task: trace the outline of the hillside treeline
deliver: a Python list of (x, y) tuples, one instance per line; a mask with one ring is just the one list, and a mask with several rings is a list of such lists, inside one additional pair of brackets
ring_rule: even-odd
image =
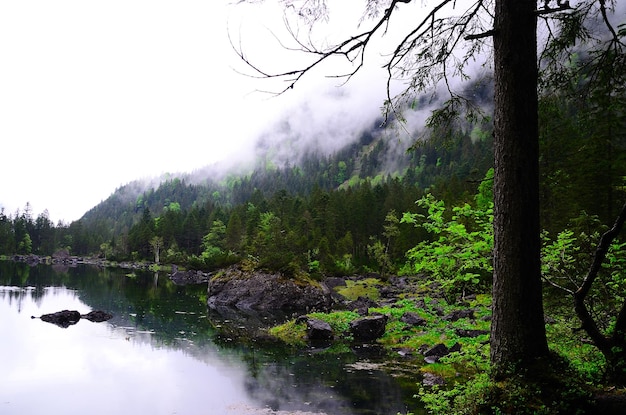
[[(332, 155), (300, 154), (297, 163), (278, 166), (272, 163), (269, 150), (248, 173), (222, 175), (219, 179), (208, 176), (201, 180), (187, 176), (165, 178), (160, 184), (149, 186), (134, 182), (120, 188), (106, 200), (69, 225), (52, 223), (45, 212), (34, 218), (29, 205), (14, 213), (0, 212), (0, 254), (27, 253), (49, 255), (61, 248), (75, 255), (96, 255), (113, 260), (156, 260), (182, 264), (197, 268), (209, 269), (240, 261), (249, 261), (257, 266), (290, 272), (345, 273), (359, 271), (392, 271), (405, 262), (405, 253), (430, 236), (418, 227), (398, 223), (404, 212), (420, 212), (415, 202), (428, 193), (450, 206), (474, 202), (474, 193), (492, 164), (491, 133), (488, 122), (479, 125), (456, 124), (454, 128), (442, 128), (431, 131), (427, 140), (420, 141), (408, 151), (400, 145), (396, 135), (374, 128), (362, 134), (358, 140)], [(542, 98), (540, 107), (542, 190), (542, 226), (553, 235), (569, 227), (576, 218), (594, 216), (601, 223), (611, 223), (624, 200), (625, 154), (626, 144), (624, 99), (621, 94), (590, 93), (580, 96), (580, 85), (572, 84), (570, 88), (552, 92)]]
[(455, 142), (427, 142), (409, 152), (395, 148), (393, 138), (365, 133), (359, 141), (332, 155), (306, 154), (298, 165), (276, 166), (265, 160), (248, 174), (226, 176), (218, 182), (208, 179), (199, 183), (184, 177), (172, 177), (149, 189), (139, 190), (139, 183), (132, 183), (119, 189), (105, 201), (71, 224), (54, 226), (45, 215), (33, 219), (29, 208), (0, 218), (3, 241), (0, 254), (29, 253), (48, 255), (63, 247), (76, 255), (97, 255), (113, 260), (154, 260), (157, 247), (161, 262), (172, 262), (207, 269), (246, 259), (255, 259), (259, 266), (286, 271), (346, 272), (361, 269), (379, 270), (371, 245), (384, 242), (386, 254), (399, 264), (407, 250), (420, 238), (416, 229), (405, 225), (398, 236), (385, 237), (385, 221), (398, 220), (403, 212), (415, 209), (415, 202), (428, 190), (449, 201), (465, 200), (475, 191), (476, 183), (491, 166), (491, 144), (489, 134), (478, 140), (468, 134), (455, 137)]

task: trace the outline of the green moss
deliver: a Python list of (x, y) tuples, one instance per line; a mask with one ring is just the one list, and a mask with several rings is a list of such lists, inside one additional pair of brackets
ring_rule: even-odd
[[(360, 317), (358, 313), (346, 311), (339, 311), (328, 313), (312, 313), (307, 316), (329, 323), (337, 339), (342, 338), (346, 340), (350, 340), (350, 336), (349, 332), (350, 322)], [(291, 320), (283, 324), (270, 328), (268, 333), (289, 345), (296, 346), (306, 346), (306, 332), (307, 328), (305, 323), (297, 323), (296, 320)], [(345, 352), (344, 348), (337, 341), (338, 346), (332, 349), (333, 352)]]
[[(393, 304), (369, 309), (370, 313), (380, 313), (389, 317), (385, 333), (379, 342), (389, 350), (406, 349), (416, 351), (423, 347), (431, 347), (439, 343), (450, 347), (459, 342), (462, 350), (443, 357), (438, 363), (424, 365), (413, 370), (432, 373), (446, 379), (446, 387), (423, 387), (419, 395), (429, 412), (436, 413), (473, 414), (480, 413), (500, 414), (507, 413), (545, 414), (575, 413), (586, 405), (590, 396), (584, 383), (596, 383), (600, 378), (604, 364), (601, 354), (593, 346), (580, 342), (580, 337), (571, 332), (571, 321), (557, 318), (557, 322), (546, 327), (551, 348), (557, 352), (556, 356), (532, 372), (538, 374), (531, 378), (520, 376), (494, 383), (489, 376), (489, 334), (483, 334), (476, 337), (459, 337), (457, 330), (478, 330), (489, 331), (491, 310), (491, 296), (486, 294), (469, 301), (469, 307), (474, 310), (474, 319), (463, 318), (453, 322), (444, 320), (440, 317), (459, 309), (459, 305), (449, 304), (441, 299), (436, 300), (426, 297), (415, 298), (415, 293), (407, 293), (407, 297)], [(308, 316), (328, 322), (334, 331), (336, 340), (324, 353), (337, 354), (348, 352), (350, 322), (360, 317), (357, 313), (349, 311), (336, 311), (329, 313), (312, 313)], [(273, 329), (269, 332), (287, 343), (299, 347), (306, 344), (306, 325), (292, 321)], [(368, 292), (377, 292), (381, 284), (376, 278), (351, 282), (341, 290), (350, 293), (355, 298)], [(427, 322), (424, 326), (411, 326), (401, 321), (403, 315), (408, 312), (416, 313)], [(420, 362), (419, 354), (415, 352), (416, 358)]]
[(546, 325), (546, 333), (549, 341), (549, 345), (551, 349), (568, 360), (573, 368), (585, 379), (589, 382), (598, 383), (602, 379), (606, 366), (606, 362), (604, 357), (597, 347), (591, 344), (582, 342), (580, 334), (573, 331), (571, 327), (572, 322), (562, 318), (557, 318), (555, 323)]
[(309, 317), (321, 320), (327, 322), (331, 327), (336, 336), (343, 337), (347, 337), (349, 330), (350, 326), (350, 322), (360, 317), (360, 314), (350, 311), (337, 311), (329, 313), (313, 313), (309, 314)]
[(435, 375), (439, 376), (445, 379), (450, 379), (456, 376), (458, 372), (456, 371), (454, 367), (448, 364), (438, 363), (434, 363), (427, 365), (423, 366), (418, 370), (423, 373), (431, 373)]
[(361, 297), (368, 298), (372, 300), (377, 300), (380, 296), (379, 287), (383, 284), (378, 278), (368, 278), (362, 280), (354, 281), (350, 280), (346, 280), (346, 287), (337, 287), (336, 291), (348, 300), (353, 301)]
[(269, 334), (289, 345), (298, 346), (302, 346), (306, 345), (306, 324), (302, 323), (297, 323), (294, 319), (278, 326), (273, 327), (269, 329)]

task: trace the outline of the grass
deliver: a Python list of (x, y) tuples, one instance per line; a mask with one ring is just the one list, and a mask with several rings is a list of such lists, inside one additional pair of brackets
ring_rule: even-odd
[[(473, 338), (461, 337), (457, 334), (457, 329), (474, 330), (488, 330), (490, 322), (482, 317), (490, 315), (489, 305), (490, 301), (489, 296), (479, 296), (469, 304), (475, 311), (476, 320), (462, 319), (452, 322), (443, 320), (441, 314), (447, 314), (457, 309), (459, 306), (449, 305), (443, 300), (427, 298), (423, 299), (423, 303), (415, 299), (401, 299), (393, 304), (374, 308), (370, 308), (369, 312), (383, 314), (389, 317), (385, 334), (378, 341), (391, 352), (401, 349), (407, 351), (412, 351), (414, 355), (418, 355), (421, 349), (442, 343), (449, 348), (457, 343), (461, 344), (461, 357), (468, 351), (476, 352), (480, 348), (484, 349), (488, 339), (488, 333)], [(352, 340), (349, 332), (350, 322), (361, 317), (358, 313), (350, 311), (334, 311), (329, 313), (310, 313), (309, 317), (328, 322), (333, 330), (337, 342), (348, 342)], [(306, 345), (306, 325), (291, 320), (281, 325), (270, 329), (269, 333), (290, 345), (302, 346)], [(426, 327), (412, 326), (401, 321), (403, 315), (408, 312), (415, 313), (427, 321)], [(356, 282), (347, 288), (353, 289), (357, 286), (370, 288), (379, 284), (379, 280), (369, 279)], [(454, 362), (453, 366), (461, 366), (466, 362), (471, 368), (480, 366), (470, 359), (459, 358), (459, 362)], [(456, 373), (457, 369), (449, 371)], [(426, 304), (424, 308), (420, 306)]]
[(297, 323), (296, 320), (290, 320), (283, 324), (273, 327), (268, 330), (269, 334), (279, 339), (290, 346), (303, 347), (306, 345), (306, 323)]
[[(370, 313), (380, 313), (389, 317), (385, 334), (377, 341), (393, 354), (398, 350), (409, 351), (416, 359), (411, 365), (416, 372), (416, 383), (420, 373), (430, 373), (445, 379), (446, 385), (442, 387), (422, 387), (419, 396), (429, 413), (442, 414), (472, 414), (481, 413), (498, 414), (513, 413), (538, 414), (579, 413), (589, 404), (591, 392), (601, 380), (605, 361), (595, 346), (581, 342), (581, 335), (572, 331), (572, 322), (563, 317), (555, 310), (548, 310), (557, 322), (547, 325), (546, 329), (552, 356), (535, 371), (540, 375), (531, 378), (515, 377), (495, 383), (489, 376), (489, 334), (482, 334), (476, 337), (460, 337), (457, 330), (480, 330), (488, 332), (490, 328), (491, 296), (487, 294), (478, 295), (463, 306), (447, 303), (444, 299), (425, 296), (412, 292), (392, 304), (368, 309)], [(349, 334), (350, 322), (361, 317), (357, 313), (349, 311), (335, 311), (328, 313), (312, 313), (308, 316), (328, 322), (335, 333), (335, 343), (324, 353), (340, 353), (349, 352), (351, 338)], [(307, 345), (305, 324), (293, 320), (270, 330), (271, 334), (294, 346), (303, 347)], [(350, 282), (338, 291), (348, 293), (352, 300), (362, 296), (375, 299), (382, 283), (374, 278)], [(434, 364), (423, 364), (420, 357), (423, 350), (442, 343), (449, 348), (457, 343), (461, 345), (461, 350), (447, 355)], [(448, 321), (441, 318), (455, 311), (469, 308), (474, 311), (474, 318), (463, 318), (456, 321)], [(408, 312), (415, 313), (427, 322), (423, 326), (412, 326), (401, 321), (403, 315)]]
[(378, 300), (380, 296), (379, 288), (382, 284), (380, 280), (376, 278), (368, 278), (356, 281), (350, 280), (346, 280), (346, 287), (337, 287), (336, 291), (348, 300), (353, 301), (361, 297), (368, 298), (372, 300)]

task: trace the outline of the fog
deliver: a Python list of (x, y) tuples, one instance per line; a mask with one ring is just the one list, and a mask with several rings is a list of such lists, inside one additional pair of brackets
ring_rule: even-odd
[[(290, 22), (293, 33), (322, 46), (332, 44), (350, 34), (367, 29), (372, 21), (361, 20), (361, 6), (330, 0), (330, 17), (311, 29), (293, 20), (292, 8), (285, 9), (279, 0), (217, 1), (189, 0), (179, 4), (160, 0), (113, 0), (102, 2), (33, 0), (29, 2), (1, 2), (0, 7), (0, 53), (4, 57), (0, 72), (0, 133), (3, 157), (0, 167), (0, 208), (12, 215), (29, 201), (35, 215), (47, 208), (53, 222), (76, 220), (122, 185), (140, 179), (152, 186), (159, 178), (178, 173), (217, 174), (213, 164), (221, 169), (244, 168), (261, 153), (279, 165), (296, 163), (305, 152), (330, 153), (359, 138), (362, 132), (383, 121), (383, 104), (387, 97), (387, 73), (383, 68), (395, 46), (433, 4), (418, 2), (397, 5), (403, 10), (395, 14), (383, 38), (373, 38), (362, 68), (350, 79), (336, 75), (352, 73), (358, 63), (335, 57), (315, 67), (290, 88), (293, 78), (264, 79), (255, 68), (271, 75), (308, 66), (317, 57), (297, 51), (304, 46), (292, 40), (284, 22)], [(401, 152), (418, 136), (428, 115), (449, 93), (444, 89), (406, 113), (406, 124), (384, 131)], [(490, 72), (489, 59), (476, 58), (468, 63), (466, 73), (473, 77)], [(407, 87), (407, 78), (395, 75), (389, 89), (392, 96)], [(450, 78), (450, 87), (455, 90), (464, 88), (459, 79)], [(470, 0), (455, 2), (461, 10)], [(242, 54), (254, 67), (247, 65), (237, 54)]]
[(107, 197), (120, 186), (137, 179), (159, 177), (166, 173), (189, 172), (217, 162), (234, 166), (252, 158), (259, 139), (274, 143), (283, 142), (286, 124), (293, 133), (288, 139), (298, 148), (312, 145), (329, 151), (358, 134), (364, 125), (379, 116), (385, 94), (379, 66), (362, 72), (343, 88), (341, 80), (325, 77), (333, 68), (305, 77), (293, 91), (277, 96), (263, 92), (282, 88), (280, 82), (255, 78), (235, 53), (231, 40), (245, 48), (256, 62), (280, 69), (301, 62), (276, 40), (285, 33), (281, 6), (275, 2), (248, 5), (192, 0), (181, 3), (142, 0), (97, 2), (34, 0), (30, 2), (3, 2), (0, 6), (0, 52), (4, 58), (0, 71), (0, 131), (3, 158), (0, 168), (0, 205), (8, 215), (23, 209), (28, 201), (35, 216), (47, 208), (52, 221), (72, 221)]

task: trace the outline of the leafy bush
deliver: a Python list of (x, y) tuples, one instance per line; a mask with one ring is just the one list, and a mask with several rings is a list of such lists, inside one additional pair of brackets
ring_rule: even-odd
[(423, 241), (407, 252), (407, 262), (400, 272), (404, 274), (425, 274), (440, 283), (448, 294), (456, 294), (472, 292), (483, 292), (488, 288), (493, 268), (492, 263), (493, 235), (492, 227), (493, 219), (493, 203), (484, 209), (475, 208), (467, 204), (453, 208), (451, 218), (446, 220), (447, 210), (443, 201), (437, 200), (430, 193), (415, 203), (426, 210), (427, 214), (415, 213), (404, 213), (401, 222), (412, 224), (417, 227), (422, 227), (434, 237), (432, 241)]

